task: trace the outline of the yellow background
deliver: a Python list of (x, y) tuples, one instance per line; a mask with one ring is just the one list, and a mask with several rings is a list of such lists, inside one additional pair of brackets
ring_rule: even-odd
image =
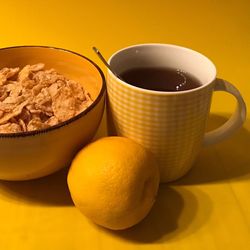
[[(73, 206), (66, 185), (66, 170), (39, 180), (27, 182), (0, 182), (0, 250), (21, 249), (60, 249), (64, 250), (75, 249), (149, 249), (194, 250), (249, 249), (250, 243), (250, 123), (249, 118), (243, 128), (228, 140), (215, 146), (204, 149), (190, 173), (178, 182), (161, 186), (156, 204), (147, 218), (140, 224), (131, 229), (121, 232), (113, 232), (102, 229), (94, 225), (82, 216)], [(19, 1), (1, 1), (0, 29), (1, 33), (0, 47), (19, 45), (48, 45), (66, 48), (84, 54), (99, 64), (104, 71), (105, 69), (91, 49), (93, 45), (97, 46), (107, 58), (118, 49), (133, 44), (154, 42), (178, 44), (197, 50), (208, 56), (217, 65), (218, 75), (231, 82), (240, 90), (248, 106), (250, 102), (250, 0), (244, 0), (196, 0), (114, 1), (78, 1), (74, 0), (68, 1)], [(235, 101), (231, 96), (216, 92), (213, 102), (211, 118), (208, 127), (215, 128), (226, 120), (235, 107)], [(105, 128), (104, 122), (97, 136), (102, 136)]]

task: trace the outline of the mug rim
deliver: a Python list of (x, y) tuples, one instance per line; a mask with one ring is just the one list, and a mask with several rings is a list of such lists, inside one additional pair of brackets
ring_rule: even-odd
[(132, 85), (122, 80), (115, 75), (114, 76), (113, 72), (108, 69), (108, 74), (109, 74), (114, 78), (121, 84), (124, 86), (131, 88), (132, 90), (136, 90), (144, 93), (156, 95), (180, 95), (187, 94), (193, 92), (195, 92), (207, 87), (207, 86), (211, 84), (215, 81), (217, 73), (216, 67), (212, 60), (203, 54), (197, 51), (190, 48), (178, 45), (173, 44), (155, 43), (143, 43), (141, 44), (137, 44), (128, 46), (121, 49), (112, 54), (108, 60), (109, 65), (114, 57), (124, 52), (129, 49), (133, 48), (146, 46), (147, 47), (154, 47), (158, 46), (161, 47), (176, 48), (180, 50), (191, 52), (199, 56), (208, 61), (211, 65), (213, 69), (214, 73), (213, 72), (214, 75), (211, 80), (207, 82), (196, 88), (191, 89), (187, 90), (177, 91), (163, 91), (146, 89)]

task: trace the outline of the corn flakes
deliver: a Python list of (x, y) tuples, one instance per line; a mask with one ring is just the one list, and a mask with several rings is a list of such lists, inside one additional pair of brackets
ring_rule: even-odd
[(0, 133), (12, 133), (30, 131), (42, 129), (59, 124), (75, 116), (85, 110), (93, 101), (89, 93), (84, 89), (82, 85), (75, 81), (66, 78), (53, 69), (45, 70), (45, 66), (42, 62), (34, 65), (27, 65), (21, 69), (17, 67), (15, 68), (4, 68), (0, 70)]

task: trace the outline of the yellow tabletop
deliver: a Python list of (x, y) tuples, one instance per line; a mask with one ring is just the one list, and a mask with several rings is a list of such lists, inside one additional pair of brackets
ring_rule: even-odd
[[(174, 183), (161, 185), (155, 206), (143, 222), (128, 230), (117, 232), (108, 231), (96, 226), (90, 222), (73, 206), (66, 184), (66, 170), (38, 180), (23, 182), (0, 182), (0, 250), (33, 249), (59, 250), (98, 249), (123, 249), (130, 250), (136, 249), (221, 250), (250, 249), (250, 122), (248, 118), (243, 128), (225, 142), (203, 149), (193, 169), (182, 179)], [(48, 45), (66, 48), (84, 54), (99, 64), (104, 71), (105, 69), (91, 49), (94, 44), (107, 57), (120, 48), (133, 44), (155, 42), (176, 44), (192, 48), (205, 54), (217, 65), (218, 75), (231, 82), (240, 90), (248, 106), (250, 102), (250, 0), (244, 0), (191, 0), (119, 1), (115, 0), (97, 1), (73, 1), (40, 1), (14, 0), (12, 1), (1, 1), (0, 12), (0, 22), (1, 32), (0, 47), (19, 45)], [(213, 128), (220, 125), (228, 118), (235, 108), (235, 100), (229, 95), (216, 93), (213, 100), (212, 113), (208, 127)], [(98, 132), (97, 137), (105, 135), (105, 119)]]

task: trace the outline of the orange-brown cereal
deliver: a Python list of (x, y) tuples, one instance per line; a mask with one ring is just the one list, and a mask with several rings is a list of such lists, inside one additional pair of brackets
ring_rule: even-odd
[(65, 121), (75, 116), (83, 111), (93, 102), (88, 92), (84, 89), (82, 85), (75, 81), (66, 78), (53, 69), (46, 70), (44, 63), (40, 63), (33, 65), (27, 65), (20, 70), (20, 68), (4, 68), (0, 70), (0, 133), (12, 133), (29, 131), (43, 129)]

